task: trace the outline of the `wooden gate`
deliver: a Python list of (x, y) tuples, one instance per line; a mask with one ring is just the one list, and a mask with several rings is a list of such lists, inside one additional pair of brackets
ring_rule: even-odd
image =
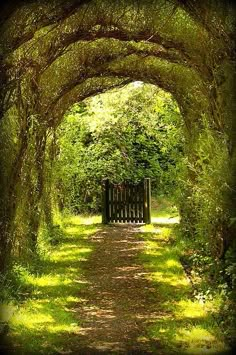
[(110, 222), (119, 223), (151, 223), (151, 188), (150, 179), (146, 178), (141, 183), (137, 184), (124, 183), (120, 184), (114, 184), (107, 180), (103, 181), (102, 188), (102, 196), (103, 208), (102, 221), (105, 225)]

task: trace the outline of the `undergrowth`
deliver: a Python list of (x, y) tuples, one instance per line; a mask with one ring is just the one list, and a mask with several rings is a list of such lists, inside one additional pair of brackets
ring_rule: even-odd
[(236, 313), (235, 308), (235, 281), (232, 277), (233, 272), (230, 268), (234, 267), (232, 251), (230, 249), (226, 254), (225, 259), (214, 258), (206, 249), (204, 244), (183, 236), (180, 229), (175, 227), (176, 243), (182, 245), (180, 259), (187, 275), (192, 283), (193, 293), (193, 297), (203, 303), (210, 301), (212, 302), (217, 299), (219, 303), (218, 312), (214, 314), (214, 319), (220, 327), (223, 334), (228, 343), (233, 347), (236, 343), (235, 328)]
[(63, 351), (65, 346), (69, 348), (75, 339), (80, 327), (80, 320), (76, 317), (74, 309), (78, 303), (83, 301), (78, 296), (78, 290), (85, 286), (81, 269), (81, 263), (87, 259), (92, 250), (87, 238), (99, 229), (96, 218), (72, 217), (68, 216), (53, 228), (54, 233), (49, 235), (47, 229), (41, 229), (38, 254), (30, 264), (25, 261), (14, 263), (8, 273), (1, 281), (4, 285), (1, 294), (1, 309), (2, 317), (1, 322), (8, 325), (8, 334), (3, 338), (7, 347), (13, 347), (18, 354), (53, 354)]
[(235, 317), (233, 295), (233, 287), (231, 279), (227, 277), (227, 257), (224, 261), (212, 257), (207, 251), (206, 247), (198, 241), (183, 236), (179, 223), (178, 212), (173, 204), (163, 198), (153, 203), (152, 220), (153, 224), (143, 227), (141, 235), (146, 241), (146, 250), (141, 256), (142, 261), (151, 272), (151, 279), (156, 286), (163, 306), (163, 317), (149, 329), (150, 336), (164, 343), (171, 353), (180, 353), (201, 354), (209, 353), (214, 354), (226, 351), (228, 354), (235, 341)]
[[(224, 260), (217, 259), (208, 253), (203, 243), (184, 236), (179, 226), (179, 217), (177, 208), (167, 199), (153, 200), (152, 220), (153, 224), (144, 226), (140, 234), (142, 238), (146, 240), (146, 251), (140, 256), (143, 262), (150, 272), (150, 278), (156, 286), (163, 309), (163, 315), (149, 330), (149, 336), (163, 343), (170, 353), (188, 353), (193, 354), (210, 353), (214, 354), (218, 351), (227, 351), (235, 342), (235, 300), (234, 282), (232, 278), (233, 256), (229, 249)], [(12, 262), (12, 266), (5, 276), (1, 276), (0, 287), (1, 318), (0, 323), (9, 324), (10, 328), (8, 339), (13, 343), (15, 348), (19, 348), (22, 354), (35, 353), (45, 353), (49, 354), (62, 351), (65, 343), (72, 344), (74, 337), (79, 331), (79, 319), (75, 318), (74, 306), (82, 301), (77, 297), (78, 291), (84, 285), (81, 270), (81, 263), (87, 259), (92, 251), (91, 247), (87, 238), (100, 228), (100, 217), (73, 217), (67, 216), (62, 220), (56, 218), (54, 227), (49, 231), (42, 227), (39, 239), (39, 246), (38, 253), (31, 262), (24, 260)]]

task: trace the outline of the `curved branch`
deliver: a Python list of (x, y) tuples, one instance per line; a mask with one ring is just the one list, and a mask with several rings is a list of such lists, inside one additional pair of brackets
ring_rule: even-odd
[[(106, 43), (97, 48), (97, 55), (89, 56), (88, 61), (81, 62), (77, 60), (77, 52), (80, 47), (77, 48), (74, 55), (68, 51), (68, 57), (64, 58), (64, 61), (66, 69), (66, 82), (63, 83), (61, 76), (60, 79), (61, 82), (60, 87), (56, 80), (49, 88), (48, 81), (48, 77), (56, 77), (51, 70), (51, 74), (45, 73), (44, 78), (41, 82), (41, 100), (43, 101), (43, 105), (47, 107), (47, 109), (43, 109), (44, 112), (50, 112), (60, 98), (73, 88), (76, 85), (80, 84), (84, 81), (95, 76), (104, 75), (104, 69), (114, 62), (116, 62), (132, 55), (136, 55), (139, 59), (151, 57), (159, 60), (163, 60), (163, 63), (168, 63), (169, 67), (174, 64), (178, 63), (182, 68), (184, 67), (188, 68), (185, 62), (180, 62), (178, 57), (176, 58), (171, 51), (171, 55), (162, 48), (158, 47), (150, 48), (145, 46), (146, 50), (137, 48), (135, 44), (128, 43), (125, 47), (118, 40), (119, 47), (113, 51)], [(48, 92), (53, 92), (54, 96), (48, 96)], [(75, 57), (76, 65), (73, 65), (73, 58)], [(48, 98), (50, 98), (50, 104), (47, 103)], [(68, 66), (68, 59), (70, 62), (70, 66)], [(44, 87), (44, 81), (46, 85), (46, 90)], [(105, 75), (109, 75), (109, 72), (106, 72)], [(57, 65), (54, 70), (57, 71)], [(90, 46), (94, 46), (92, 42)], [(48, 68), (52, 70), (54, 69), (52, 68)]]
[[(142, 22), (142, 17), (138, 18), (139, 9), (135, 1), (132, 8), (132, 12), (137, 18), (137, 22), (132, 26), (127, 27), (122, 21), (126, 7), (121, 4), (119, 11), (123, 14), (115, 19), (111, 4), (107, 9), (107, 14), (96, 12), (96, 1), (90, 0), (89, 5), (91, 2), (90, 12), (86, 13), (79, 5), (77, 9), (73, 8), (74, 12), (70, 9), (73, 13), (68, 16), (67, 11), (61, 20), (57, 22), (55, 28), (50, 29), (47, 36), (43, 35), (36, 40), (34, 38), (26, 47), (26, 52), (17, 53), (17, 58), (24, 57), (24, 63), (32, 56), (31, 52), (35, 53), (37, 47), (38, 49), (39, 57), (34, 60), (39, 63), (40, 73), (47, 69), (58, 57), (62, 55), (69, 45), (78, 41), (89, 41), (101, 38), (110, 38), (117, 39), (121, 41), (130, 41), (141, 42), (149, 44), (161, 45), (166, 51), (173, 52), (183, 62), (199, 71), (207, 80), (212, 80), (212, 75), (211, 70), (206, 65), (205, 60), (203, 65), (199, 59), (201, 56), (193, 56), (184, 38), (178, 38), (171, 37), (167, 34), (166, 36), (158, 30), (159, 26), (155, 27), (155, 17), (156, 13), (154, 13), (151, 22), (144, 26)], [(79, 3), (80, 5), (85, 2), (80, 0)], [(142, 5), (144, 6), (144, 1), (141, 1)], [(170, 6), (171, 2), (167, 0)], [(144, 11), (147, 11), (146, 6)]]
[(51, 107), (51, 118), (48, 123), (52, 126), (58, 125), (63, 117), (64, 113), (76, 102), (78, 102), (90, 97), (114, 88), (118, 88), (130, 83), (133, 79), (122, 77), (116, 77), (108, 76), (100, 77), (96, 76), (89, 78), (81, 83), (79, 83), (75, 86), (63, 96), (55, 103), (54, 107)]
[[(0, 42), (0, 46), (6, 49), (7, 52), (13, 51), (20, 47), (24, 43), (32, 39), (37, 31), (42, 28), (53, 24), (57, 25), (63, 22), (67, 18), (77, 11), (78, 7), (84, 4), (91, 2), (91, 0), (81, 0), (59, 1), (58, 2), (55, 7), (51, 9), (52, 15), (47, 7), (44, 12), (42, 8), (41, 13), (38, 14), (38, 19), (32, 16), (31, 23), (28, 23), (26, 27), (24, 22), (21, 23), (22, 27), (21, 29), (19, 21), (17, 31), (11, 31), (11, 22), (12, 21), (14, 27), (14, 23), (17, 19), (21, 20), (22, 13), (21, 15), (20, 10), (24, 11), (24, 6), (27, 4), (23, 1), (13, 3), (9, 2), (5, 4), (4, 11), (2, 18), (0, 31), (2, 35)], [(34, 10), (37, 17), (37, 13), (35, 10), (35, 2), (28, 4), (28, 8), (32, 5), (32, 13), (34, 16)], [(5, 32), (11, 32), (11, 37), (7, 36), (7, 41), (6, 43)], [(17, 15), (17, 9), (20, 12)], [(48, 2), (45, 3), (49, 6)]]
[[(154, 57), (141, 57), (135, 54), (132, 54), (118, 60), (114, 60), (101, 66), (98, 71), (82, 81), (78, 77), (78, 81), (76, 83), (75, 77), (73, 83), (69, 89), (60, 95), (50, 106), (50, 110), (46, 112), (52, 112), (53, 116), (62, 115), (63, 113), (64, 101), (69, 105), (74, 99), (73, 90), (76, 90), (78, 96), (78, 100), (85, 96), (83, 96), (83, 92), (78, 92), (79, 88), (86, 87), (86, 83), (95, 79), (101, 81), (105, 78), (113, 76), (116, 79), (125, 78), (129, 81), (142, 80), (142, 81), (156, 85), (167, 91), (171, 92), (179, 104), (179, 106), (183, 108), (184, 112), (190, 114), (185, 117), (192, 117), (193, 122), (199, 119), (200, 111), (208, 112), (209, 104), (205, 96), (202, 92), (204, 91), (204, 85), (196, 73), (191, 73), (190, 69), (175, 64), (171, 64), (166, 61), (163, 65), (162, 61)], [(92, 89), (93, 95), (99, 92), (96, 81)], [(190, 122), (186, 122), (186, 126), (190, 127)], [(103, 75), (98, 77), (97, 73), (98, 73)], [(197, 112), (196, 107), (201, 108)]]

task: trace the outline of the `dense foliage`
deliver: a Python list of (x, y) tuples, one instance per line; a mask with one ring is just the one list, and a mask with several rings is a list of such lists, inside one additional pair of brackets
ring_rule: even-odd
[(147, 177), (151, 177), (153, 194), (174, 194), (176, 187), (176, 181), (178, 165), (182, 155), (183, 148), (182, 119), (178, 107), (169, 94), (153, 86), (136, 82), (123, 88), (106, 94), (102, 94), (74, 106), (66, 116), (57, 133), (58, 137), (58, 154), (54, 169), (54, 183), (57, 187), (62, 206), (75, 212), (96, 211), (101, 211), (101, 183), (105, 178), (117, 183), (125, 181), (138, 182)]

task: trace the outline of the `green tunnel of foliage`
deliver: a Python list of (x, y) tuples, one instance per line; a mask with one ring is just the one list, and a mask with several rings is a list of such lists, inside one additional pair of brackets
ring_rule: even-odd
[[(48, 2), (34, 1), (11, 2), (1, 6), (0, 39), (1, 76), (0, 169), (0, 270), (5, 273), (14, 258), (18, 259), (29, 258), (37, 251), (38, 231), (42, 223), (52, 228), (53, 208), (58, 192), (66, 198), (68, 188), (71, 192), (71, 176), (65, 176), (62, 169), (69, 154), (66, 149), (71, 150), (71, 165), (75, 165), (74, 153), (80, 152), (79, 158), (88, 164), (77, 165), (78, 200), (80, 204), (86, 190), (78, 188), (88, 182), (87, 175), (92, 173), (91, 187), (104, 177), (114, 178), (115, 170), (119, 179), (138, 179), (149, 173), (153, 180), (154, 187), (164, 189), (172, 183), (167, 179), (178, 171), (177, 203), (180, 210), (182, 232), (192, 238), (199, 253), (211, 255), (217, 264), (222, 257), (226, 263), (231, 286), (235, 283), (235, 263), (231, 260), (235, 252), (236, 212), (236, 159), (235, 36), (235, 8), (230, 1), (199, 1), (157, 0), (145, 1), (57, 0)], [(103, 130), (97, 121), (96, 130), (92, 125), (93, 120), (101, 108), (97, 95), (113, 88), (120, 88), (136, 80), (158, 87), (150, 89), (153, 97), (148, 108), (150, 120), (146, 122), (145, 106), (140, 109), (132, 95), (124, 100), (122, 105), (108, 117), (103, 117), (107, 129)], [(172, 112), (170, 116), (162, 114), (162, 103), (158, 103), (160, 90), (164, 90), (167, 101), (169, 92), (177, 103), (164, 108)], [(179, 148), (182, 158), (172, 175), (170, 161), (174, 159)], [(103, 156), (107, 165), (104, 171), (100, 169), (99, 159)], [(114, 137), (111, 155), (106, 144), (108, 136), (111, 142)], [(55, 183), (55, 171), (62, 182), (59, 190)], [(115, 106), (113, 102), (103, 102), (104, 107)], [(71, 111), (63, 122), (64, 114), (72, 107)], [(135, 146), (145, 145), (145, 150), (136, 149)], [(74, 203), (74, 198), (63, 203), (68, 204)], [(132, 164), (126, 159), (126, 154), (133, 160)], [(166, 151), (161, 150), (161, 142), (166, 147)], [(144, 171), (138, 168), (145, 162)], [(137, 95), (145, 95), (141, 88)], [(76, 105), (91, 96), (95, 97)], [(92, 112), (92, 101), (96, 112)], [(131, 170), (133, 164), (139, 167)], [(92, 119), (85, 120), (85, 115)]]

